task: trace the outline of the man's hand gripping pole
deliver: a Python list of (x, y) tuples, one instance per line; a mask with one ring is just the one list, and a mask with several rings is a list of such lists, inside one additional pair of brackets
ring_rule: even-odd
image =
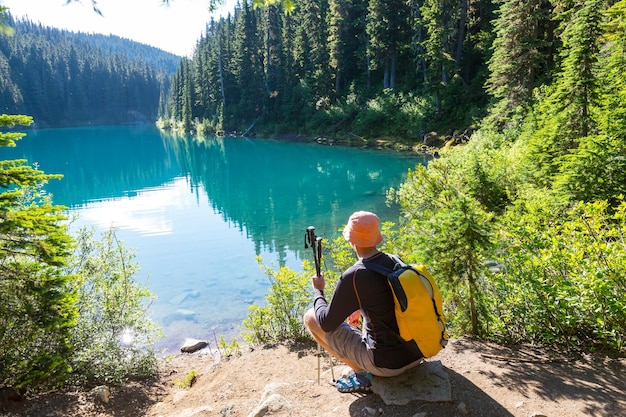
[[(312, 248), (316, 272), (316, 276), (319, 277), (321, 276), (321, 268), (322, 246), (322, 238), (315, 235), (315, 226), (310, 226), (306, 229), (305, 240), (305, 249)], [(334, 365), (332, 361), (332, 358), (329, 353), (329, 357), (332, 379), (335, 382), (334, 373)], [(318, 354), (318, 386), (320, 383), (320, 374), (321, 370), (320, 357)], [(320, 348), (320, 346), (318, 342), (318, 352)]]
[(305, 240), (305, 250), (310, 246), (312, 249), (314, 258), (316, 273), (318, 277), (321, 276), (321, 271), (322, 243), (322, 238), (315, 235), (315, 226), (310, 226), (306, 229)]

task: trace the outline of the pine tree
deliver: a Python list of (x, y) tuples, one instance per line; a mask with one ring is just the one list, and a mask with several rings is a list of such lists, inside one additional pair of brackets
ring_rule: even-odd
[[(75, 294), (67, 288), (71, 277), (64, 274), (62, 269), (69, 259), (72, 243), (66, 227), (61, 222), (66, 219), (63, 214), (64, 207), (54, 206), (41, 188), (44, 183), (61, 176), (47, 174), (26, 164), (24, 160), (0, 160), (0, 186), (4, 190), (0, 195), (0, 300), (0, 386), (8, 386), (23, 390), (31, 390), (41, 387), (51, 388), (65, 381), (70, 371), (69, 360), (72, 351), (69, 341), (69, 330), (76, 317)], [(31, 117), (0, 115), (0, 127), (11, 127), (15, 125), (31, 125)], [(15, 141), (23, 137), (23, 133), (1, 132), (0, 137), (0, 146), (15, 146)]]
[[(459, 42), (463, 44), (466, 17), (467, 11), (462, 8), (460, 3), (449, 0), (425, 0), (420, 10), (422, 18), (421, 23), (427, 31), (423, 41), (424, 52), (426, 59), (426, 86), (435, 98), (437, 108), (441, 107), (441, 98), (444, 88), (448, 86), (453, 76), (459, 71), (460, 57), (455, 62), (455, 57), (459, 52)], [(459, 31), (461, 24), (463, 30)]]
[(298, 3), (296, 15), (298, 27), (296, 35), (296, 61), (301, 69), (300, 78), (313, 90), (315, 97), (328, 97), (332, 90), (332, 80), (328, 64), (329, 60), (327, 15), (329, 6), (327, 0), (303, 0)]
[(262, 53), (257, 19), (258, 15), (250, 6), (246, 0), (244, 0), (240, 14), (236, 14), (233, 44), (233, 71), (237, 92), (238, 102), (237, 119), (248, 125), (261, 114), (262, 103), (264, 94), (263, 87), (263, 70)]
[(626, 143), (626, 105), (626, 65), (626, 0), (621, 0), (608, 9), (606, 13), (607, 18), (604, 27), (604, 39), (607, 43), (606, 55), (601, 56), (602, 60), (598, 77), (604, 81), (601, 85), (601, 97), (600, 101), (602, 108), (599, 118), (599, 123), (607, 135), (615, 137)]
[(329, 33), (330, 65), (335, 72), (335, 93), (339, 94), (362, 74), (366, 68), (366, 61), (361, 59), (365, 54), (365, 23), (367, 3), (361, 0), (344, 1), (340, 0), (330, 0), (329, 25)]
[(395, 89), (396, 67), (401, 48), (406, 39), (409, 38), (410, 30), (409, 18), (411, 11), (406, 1), (398, 0), (387, 1), (379, 0), (370, 0), (368, 8), (367, 26), (368, 42), (368, 53), (371, 57), (373, 69), (383, 67), (383, 88)]
[(593, 113), (598, 106), (598, 80), (595, 68), (599, 52), (599, 40), (602, 34), (600, 24), (604, 3), (600, 0), (580, 0), (560, 15), (562, 22), (561, 48), (560, 52), (561, 60), (560, 69), (540, 105), (537, 117), (538, 128), (531, 138), (531, 153), (536, 160), (537, 174), (542, 182), (549, 183), (558, 172), (562, 157), (570, 153), (578, 147), (581, 138), (597, 132)]
[(551, 67), (552, 59), (550, 49), (552, 38), (552, 7), (548, 1), (544, 0), (521, 1), (517, 0), (505, 0), (499, 8), (495, 25), (496, 38), (493, 45), (493, 54), (489, 62), (490, 77), (487, 83), (487, 91), (502, 103), (495, 117), (507, 119), (517, 106), (528, 107), (531, 102), (533, 89), (543, 83)]
[[(559, 86), (555, 95), (563, 116), (550, 115), (552, 119), (562, 120), (557, 129), (569, 132), (564, 143), (559, 141), (560, 149), (567, 148), (567, 143), (574, 148), (558, 160), (558, 173), (554, 182), (555, 189), (561, 194), (572, 200), (591, 201), (606, 200), (611, 208), (617, 208), (626, 193), (626, 113), (623, 104), (626, 100), (626, 62), (624, 53), (626, 49), (626, 1), (622, 0), (602, 15), (607, 17), (608, 24), (596, 26), (602, 4), (591, 0), (572, 13), (572, 20), (563, 34), (570, 36), (564, 46), (571, 48), (575, 45), (571, 55), (565, 55), (563, 62), (563, 77), (568, 77)], [(604, 51), (600, 53), (597, 42), (604, 42)], [(600, 30), (604, 36), (597, 36)]]
[(557, 86), (555, 94), (555, 102), (559, 103), (558, 112), (565, 112), (563, 119), (566, 123), (560, 129), (563, 135), (573, 138), (585, 137), (589, 135), (595, 124), (591, 114), (591, 107), (598, 106), (597, 93), (599, 81), (595, 73), (595, 65), (598, 59), (601, 35), (601, 21), (604, 2), (600, 0), (579, 0), (578, 4), (573, 8), (567, 11), (562, 18), (564, 27), (561, 37), (562, 44), (561, 51), (561, 71), (555, 82)]
[(193, 121), (193, 104), (195, 99), (193, 82), (194, 80), (192, 69), (193, 62), (186, 59), (182, 61), (182, 76), (181, 107), (182, 128), (186, 131), (191, 130)]

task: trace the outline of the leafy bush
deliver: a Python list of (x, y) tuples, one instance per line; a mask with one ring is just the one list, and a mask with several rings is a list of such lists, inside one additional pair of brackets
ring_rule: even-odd
[[(25, 165), (25, 161), (0, 161), (1, 186), (6, 190), (0, 196), (0, 299), (0, 386), (10, 386), (27, 393), (63, 385), (70, 377), (76, 382), (90, 384), (120, 382), (128, 378), (152, 375), (156, 370), (156, 357), (149, 347), (158, 335), (158, 328), (146, 318), (146, 310), (151, 294), (132, 279), (138, 268), (131, 253), (117, 240), (113, 231), (104, 234), (102, 241), (94, 240), (93, 231), (80, 230), (72, 255), (73, 242), (65, 224), (64, 207), (54, 206), (41, 187), (50, 179), (61, 178)], [(0, 126), (32, 123), (30, 117), (0, 115)], [(0, 146), (12, 146), (24, 135), (20, 133), (0, 133)]]
[(555, 190), (568, 199), (579, 201), (592, 201), (598, 199), (606, 200), (613, 206), (618, 205), (622, 196), (626, 193), (626, 142), (622, 139), (600, 135), (581, 138), (579, 146), (569, 154), (562, 157), (559, 174), (555, 176), (554, 186)]
[[(576, 203), (560, 189), (553, 191), (532, 181), (533, 167), (524, 142), (512, 144), (481, 132), (467, 145), (409, 173), (408, 179), (397, 191), (393, 190), (388, 195), (399, 202), (403, 215), (398, 229), (387, 236), (393, 240), (393, 249), (411, 260), (426, 262), (440, 281), (448, 320), (455, 333), (471, 332), (502, 343), (532, 343), (586, 351), (595, 350), (623, 354), (626, 331), (626, 303), (623, 298), (626, 272), (626, 246), (623, 242), (625, 207), (617, 192), (610, 193), (611, 199)], [(586, 186), (583, 190), (592, 190), (586, 197), (591, 199), (604, 189), (601, 184), (615, 184), (611, 163), (601, 162), (591, 178), (578, 177), (586, 185), (596, 178), (601, 187)], [(559, 179), (574, 185), (576, 177), (563, 174)]]
[(390, 90), (368, 101), (365, 106), (358, 114), (352, 128), (358, 135), (366, 137), (390, 137), (403, 138), (409, 140), (419, 140), (425, 131), (431, 128), (429, 121), (433, 115), (433, 103), (427, 98), (408, 93), (394, 92)]
[(291, 340), (296, 341), (303, 340), (309, 337), (302, 323), (302, 318), (312, 299), (312, 293), (310, 277), (314, 274), (308, 262), (304, 261), (304, 272), (298, 273), (286, 267), (281, 267), (277, 270), (265, 265), (260, 265), (271, 283), (266, 299), (268, 305), (260, 306), (255, 303), (249, 307), (248, 316), (242, 323), (247, 332), (243, 335), (246, 340), (253, 343), (264, 343)]
[(467, 175), (462, 172), (462, 158), (450, 157), (432, 161), (427, 167), (419, 165), (409, 172), (408, 178), (396, 192), (390, 192), (389, 196), (399, 202), (403, 215), (400, 231), (395, 237), (402, 239), (394, 244), (397, 252), (404, 255), (405, 261), (425, 263), (436, 278), (445, 299), (446, 314), (451, 332), (479, 334), (483, 332), (478, 316), (481, 307), (479, 303), (481, 299), (478, 293), (477, 282), (483, 271), (484, 265), (492, 246), (492, 228), (493, 216), (475, 196), (475, 190), (483, 187), (467, 181)]
[(613, 215), (606, 202), (580, 203), (567, 210), (560, 210), (544, 198), (526, 202), (521, 216), (519, 209), (507, 216), (500, 246), (502, 250), (500, 261), (507, 268), (491, 277), (492, 287), (491, 297), (494, 301), (489, 318), (495, 339), (510, 342), (530, 341), (543, 344), (554, 344), (572, 349), (601, 350), (623, 355), (626, 344), (626, 279), (626, 244), (623, 239), (626, 228), (626, 202), (620, 205)]
[[(271, 283), (266, 299), (267, 303), (264, 307), (254, 304), (249, 307), (248, 316), (243, 322), (245, 330), (244, 337), (246, 341), (253, 343), (262, 343), (286, 341), (310, 341), (312, 338), (302, 323), (302, 317), (312, 303), (313, 293), (311, 278), (315, 273), (314, 268), (308, 260), (303, 260), (303, 272), (296, 272), (286, 267), (281, 267), (277, 270), (261, 263), (261, 267), (265, 272)], [(339, 275), (330, 269), (323, 272), (326, 282), (326, 293), (331, 295)]]
[(120, 383), (131, 378), (142, 378), (152, 375), (156, 372), (157, 364), (156, 356), (151, 346), (160, 334), (159, 328), (149, 320), (147, 313), (148, 304), (154, 298), (147, 288), (133, 279), (139, 268), (134, 261), (134, 254), (118, 240), (113, 229), (103, 233), (101, 241), (94, 239), (94, 230), (85, 228), (78, 231), (77, 244), (68, 272), (78, 277), (74, 284), (74, 289), (79, 295), (77, 306), (79, 313), (78, 321), (72, 330), (72, 340), (75, 350), (72, 360), (74, 381), (85, 384)]

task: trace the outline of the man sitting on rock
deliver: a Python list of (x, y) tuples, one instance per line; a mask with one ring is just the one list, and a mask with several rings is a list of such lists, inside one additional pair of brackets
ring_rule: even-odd
[[(415, 342), (406, 342), (400, 337), (395, 315), (393, 295), (386, 277), (364, 266), (363, 261), (380, 264), (392, 269), (396, 263), (389, 255), (376, 249), (383, 239), (380, 230), (380, 220), (376, 214), (359, 210), (351, 215), (343, 231), (343, 236), (351, 245), (359, 260), (344, 272), (338, 282), (330, 304), (326, 300), (324, 294), (325, 281), (322, 274), (312, 277), (312, 282), (315, 292), (313, 306), (304, 316), (304, 324), (319, 344), (334, 356), (354, 370), (350, 375), (335, 382), (339, 392), (371, 392), (371, 375), (386, 377), (396, 376), (422, 362), (423, 357)], [(361, 316), (363, 319), (362, 330), (355, 329)]]

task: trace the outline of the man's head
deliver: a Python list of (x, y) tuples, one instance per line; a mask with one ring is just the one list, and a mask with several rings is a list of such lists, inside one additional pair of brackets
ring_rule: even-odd
[(377, 215), (373, 213), (365, 211), (357, 211), (351, 215), (343, 231), (344, 238), (355, 246), (367, 248), (375, 247), (384, 240), (379, 229), (380, 221)]

